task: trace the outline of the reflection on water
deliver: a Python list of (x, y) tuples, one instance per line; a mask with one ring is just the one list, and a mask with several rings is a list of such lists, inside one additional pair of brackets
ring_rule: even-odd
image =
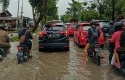
[(11, 45), (10, 51), (12, 54), (16, 54), (17, 52), (17, 47), (19, 43), (20, 42), (12, 42), (10, 43)]

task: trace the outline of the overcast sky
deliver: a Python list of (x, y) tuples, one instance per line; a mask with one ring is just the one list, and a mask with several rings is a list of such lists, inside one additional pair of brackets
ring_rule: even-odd
[[(70, 2), (71, 4), (71, 0), (59, 0), (58, 4), (57, 2), (57, 7), (59, 7), (58, 10), (58, 14), (61, 15), (65, 13), (67, 9), (65, 8), (69, 7), (68, 3)], [(24, 16), (32, 18), (32, 9), (28, 1), (30, 0), (23, 0), (24, 2), (23, 7), (24, 5), (23, 10), (23, 14)], [(17, 15), (18, 1), (19, 0), (10, 0), (10, 4), (8, 10), (12, 13), (13, 17), (16, 17)], [(21, 5), (22, 1), (21, 3), (22, 0), (20, 0), (20, 11), (21, 9), (22, 3)], [(83, 0), (77, 0), (80, 1), (85, 1)]]

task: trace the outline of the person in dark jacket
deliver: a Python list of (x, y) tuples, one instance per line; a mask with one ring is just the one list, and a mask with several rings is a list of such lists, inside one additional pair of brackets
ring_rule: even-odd
[[(109, 42), (108, 46), (109, 52), (109, 63), (110, 63), (113, 55), (115, 46), (114, 43), (110, 42)], [(113, 34), (115, 31), (114, 22), (112, 20), (109, 24), (108, 29), (108, 37), (110, 38)]]
[(25, 38), (24, 42), (22, 43), (19, 44), (21, 45), (26, 45), (29, 50), (29, 54), (30, 52), (29, 57), (32, 57), (31, 52), (32, 45), (32, 41), (31, 41), (33, 38), (31, 33), (27, 28), (27, 24), (25, 23), (23, 24), (23, 28), (24, 29), (20, 30), (19, 35), (19, 40), (20, 38), (20, 37), (24, 35), (24, 33), (26, 37)]
[[(96, 26), (97, 24), (97, 22), (92, 20), (90, 23), (91, 24), (91, 28), (88, 29), (88, 42), (85, 47), (84, 51), (85, 57), (85, 62), (89, 61), (88, 60), (88, 50), (93, 43), (97, 41), (98, 43), (98, 39), (100, 35), (100, 33), (98, 27)], [(92, 29), (95, 33), (96, 30), (97, 29), (98, 34), (98, 38), (96, 39), (92, 38), (93, 34)]]

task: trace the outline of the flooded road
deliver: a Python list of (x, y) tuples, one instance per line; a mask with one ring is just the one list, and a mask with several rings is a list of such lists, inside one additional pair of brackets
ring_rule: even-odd
[[(33, 46), (32, 53), (33, 57), (26, 62), (19, 64), (17, 63), (16, 54), (17, 50), (16, 47), (18, 44), (18, 42), (12, 42), (11, 45), (11, 53), (1, 62), (0, 63), (0, 80), (125, 80), (125, 78), (114, 71), (110, 74), (112, 75), (107, 74), (108, 66), (109, 66), (107, 58), (108, 58), (108, 55), (106, 55), (106, 57), (105, 61), (101, 66), (97, 66), (93, 61), (89, 59), (89, 62), (86, 64), (84, 64), (83, 48), (80, 48), (76, 46), (73, 41), (73, 38), (70, 38), (70, 51), (66, 52), (64, 51), (42, 52), (38, 52), (38, 38), (35, 38), (33, 42)], [(108, 53), (105, 49), (105, 53), (108, 54)]]

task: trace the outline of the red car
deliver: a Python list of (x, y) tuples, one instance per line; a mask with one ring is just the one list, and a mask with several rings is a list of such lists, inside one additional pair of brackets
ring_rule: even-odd
[(77, 26), (74, 32), (74, 42), (80, 46), (85, 46), (88, 40), (87, 36), (88, 38), (88, 31), (87, 31), (91, 26), (89, 25), (91, 24), (87, 22), (85, 23), (81, 23), (78, 25)]
[[(74, 32), (74, 41), (77, 45), (78, 44), (79, 47), (84, 46), (87, 44), (88, 38), (88, 30), (91, 26), (89, 22), (83, 22), (85, 23), (80, 23), (76, 28)], [(104, 41), (104, 37), (102, 31), (101, 32), (101, 37), (100, 35), (98, 42), (99, 40), (99, 42), (102, 46), (105, 42)]]
[(74, 31), (75, 29), (78, 24), (77, 22), (74, 22), (70, 23), (67, 27), (69, 35), (72, 36), (74, 35)]

